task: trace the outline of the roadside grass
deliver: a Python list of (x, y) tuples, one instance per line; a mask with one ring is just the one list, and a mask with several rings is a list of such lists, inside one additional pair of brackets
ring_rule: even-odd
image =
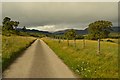
[(86, 44), (84, 49), (83, 46), (83, 40), (77, 40), (76, 42), (77, 46), (75, 47), (72, 40), (70, 42), (70, 46), (67, 46), (67, 41), (65, 40), (60, 43), (56, 40), (45, 38), (43, 38), (44, 42), (46, 42), (49, 46), (63, 61), (66, 65), (82, 78), (118, 78), (118, 44), (110, 42), (105, 42), (101, 41), (101, 50), (100, 55), (95, 54), (97, 53), (97, 41), (87, 40), (85, 42)]
[[(2, 70), (2, 35), (0, 33), (0, 74)], [(1, 74), (0, 77), (1, 79)]]
[(106, 42), (110, 42), (117, 43), (118, 45), (118, 40), (120, 39), (115, 39), (108, 38), (104, 39), (101, 39)]
[(15, 59), (19, 56), (20, 56), (21, 52), (23, 51), (32, 44), (35, 40), (36, 39), (32, 37), (28, 37), (16, 36), (12, 36), (6, 37), (8, 36), (2, 36), (2, 66), (3, 72), (14, 60)]

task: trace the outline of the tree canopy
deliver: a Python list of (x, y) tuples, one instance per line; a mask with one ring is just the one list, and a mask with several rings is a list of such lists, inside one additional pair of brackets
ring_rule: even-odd
[(19, 23), (18, 21), (11, 21), (11, 18), (7, 17), (4, 18), (2, 24), (3, 22), (3, 30), (13, 30), (15, 26), (15, 30), (16, 29)]
[(26, 29), (25, 25), (22, 29), (24, 32)]
[(68, 30), (65, 34), (65, 36), (69, 39), (75, 39), (76, 37), (76, 33), (74, 29), (72, 29)]
[(112, 25), (112, 22), (108, 21), (101, 20), (99, 21), (95, 21), (94, 23), (90, 23), (88, 28), (88, 32), (89, 32), (91, 38), (93, 39), (104, 38), (109, 36), (107, 35), (111, 32), (109, 31), (113, 29), (111, 29)]

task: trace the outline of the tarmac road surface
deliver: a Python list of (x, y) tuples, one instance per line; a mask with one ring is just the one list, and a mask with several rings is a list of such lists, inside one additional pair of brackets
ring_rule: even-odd
[(50, 49), (48, 45), (41, 40), (37, 39), (28, 49), (24, 51), (23, 55), (18, 58), (13, 62), (15, 63), (12, 63), (8, 69), (4, 71), (3, 76), (3, 78), (76, 78), (76, 77), (72, 71), (62, 62), (54, 52)]

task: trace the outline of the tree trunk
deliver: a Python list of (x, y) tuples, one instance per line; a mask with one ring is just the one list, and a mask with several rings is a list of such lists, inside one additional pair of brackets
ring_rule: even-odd
[(76, 48), (76, 39), (74, 39), (74, 44)]
[(58, 38), (59, 42), (58, 40), (59, 44), (61, 41), (61, 40), (62, 39)]
[(85, 48), (85, 39), (83, 39), (83, 48)]
[(69, 45), (69, 39), (67, 39), (68, 47)]
[(60, 44), (60, 40), (59, 38), (59, 42)]
[(97, 53), (99, 56), (100, 52), (100, 39), (98, 39), (98, 49)]
[(62, 38), (63, 40), (64, 42), (64, 38)]

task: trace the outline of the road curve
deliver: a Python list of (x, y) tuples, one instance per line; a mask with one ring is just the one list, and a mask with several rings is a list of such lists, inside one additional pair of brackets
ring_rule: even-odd
[(24, 51), (23, 55), (16, 59), (14, 63), (6, 70), (5, 70), (3, 74), (3, 78), (76, 78), (76, 77), (70, 69), (60, 60), (57, 56), (48, 46), (48, 45), (41, 40), (37, 39), (39, 40), (37, 40), (25, 51)]

